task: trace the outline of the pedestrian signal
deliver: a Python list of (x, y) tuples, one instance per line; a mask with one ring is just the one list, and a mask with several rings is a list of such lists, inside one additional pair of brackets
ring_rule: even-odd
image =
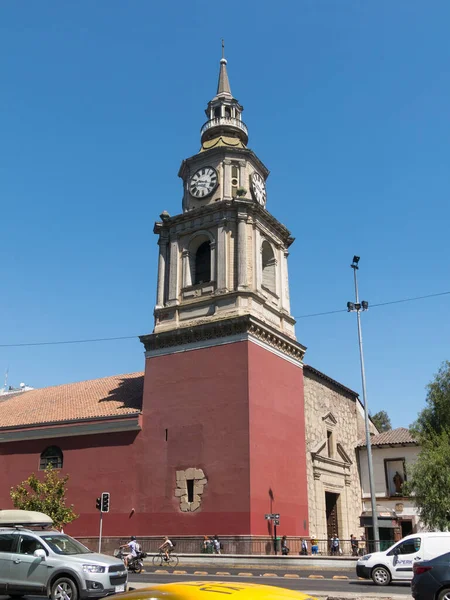
[(101, 499), (99, 496), (96, 500), (96, 508), (97, 510), (101, 510)]

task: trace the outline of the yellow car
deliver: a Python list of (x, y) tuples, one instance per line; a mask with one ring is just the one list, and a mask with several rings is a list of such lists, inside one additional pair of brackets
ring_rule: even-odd
[(196, 581), (198, 582), (184, 582), (152, 585), (122, 594), (114, 595), (115, 600), (152, 600), (156, 599), (175, 600), (224, 600), (227, 596), (232, 600), (315, 600), (312, 596), (288, 589), (267, 585), (236, 582)]

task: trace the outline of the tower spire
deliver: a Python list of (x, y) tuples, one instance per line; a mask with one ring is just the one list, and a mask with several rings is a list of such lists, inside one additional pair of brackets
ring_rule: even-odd
[(232, 97), (227, 70), (227, 61), (224, 56), (224, 41), (222, 38), (222, 57), (220, 61), (220, 67), (218, 84), (217, 89), (217, 96), (227, 96)]

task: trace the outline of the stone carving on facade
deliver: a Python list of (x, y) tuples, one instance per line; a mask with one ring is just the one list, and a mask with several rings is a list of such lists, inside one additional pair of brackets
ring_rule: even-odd
[[(207, 480), (202, 469), (192, 467), (187, 469), (176, 471), (176, 482), (175, 497), (179, 499), (180, 505), (180, 510), (183, 512), (194, 512), (200, 508), (201, 504), (201, 499)], [(192, 481), (192, 499), (189, 498), (188, 482)]]

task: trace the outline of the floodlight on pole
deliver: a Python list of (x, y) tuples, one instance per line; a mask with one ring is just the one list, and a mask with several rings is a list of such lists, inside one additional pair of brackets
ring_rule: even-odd
[(367, 301), (359, 302), (359, 295), (357, 277), (357, 273), (360, 257), (355, 255), (352, 262), (351, 267), (354, 273), (355, 299), (355, 303), (349, 302), (347, 304), (348, 312), (356, 312), (357, 316), (357, 320), (360, 360), (362, 387), (364, 407), (366, 442), (369, 480), (372, 514), (373, 535), (375, 543), (375, 551), (379, 550), (380, 541), (376, 503), (376, 495), (373, 468), (370, 429), (369, 413), (366, 389), (366, 382), (364, 361), (360, 312), (368, 310), (369, 305)]

